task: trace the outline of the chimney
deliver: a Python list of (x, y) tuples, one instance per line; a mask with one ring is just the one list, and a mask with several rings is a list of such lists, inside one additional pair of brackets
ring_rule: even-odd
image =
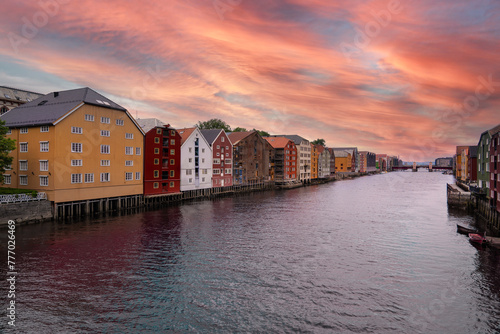
[(59, 96), (59, 92), (55, 92), (53, 93), (54, 97), (55, 98)]

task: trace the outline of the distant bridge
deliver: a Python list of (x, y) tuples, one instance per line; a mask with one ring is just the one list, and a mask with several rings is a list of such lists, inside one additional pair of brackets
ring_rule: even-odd
[[(393, 166), (392, 169), (395, 170), (405, 170), (414, 169), (414, 167), (415, 166)], [(453, 170), (453, 167), (438, 166), (432, 165), (432, 169), (439, 170)], [(418, 169), (420, 168), (429, 169), (430, 166), (426, 165), (417, 165), (415, 168)]]

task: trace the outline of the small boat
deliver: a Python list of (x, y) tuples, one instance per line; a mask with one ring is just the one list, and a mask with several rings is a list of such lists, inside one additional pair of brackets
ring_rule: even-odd
[(482, 235), (475, 233), (471, 233), (470, 232), (469, 237), (470, 242), (475, 243), (481, 245), (484, 243), (484, 245), (487, 241), (484, 235)]
[(458, 224), (457, 225), (457, 233), (463, 234), (465, 235), (469, 235), (471, 233), (477, 234), (478, 232), (477, 230), (465, 227)]

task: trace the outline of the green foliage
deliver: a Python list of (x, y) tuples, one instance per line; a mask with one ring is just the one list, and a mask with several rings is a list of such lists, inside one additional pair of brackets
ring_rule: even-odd
[(225, 122), (223, 120), (214, 118), (204, 122), (199, 121), (197, 125), (198, 129), (222, 129), (226, 131), (227, 132), (231, 132), (231, 127)]
[(314, 140), (313, 142), (310, 142), (314, 145), (318, 145), (325, 146), (326, 144), (324, 139), (318, 139)]
[(16, 146), (15, 140), (6, 137), (7, 132), (9, 129), (5, 125), (5, 121), (0, 121), (0, 183), (3, 183), (3, 175), (5, 172), (6, 167), (11, 165), (13, 158), (9, 155), (10, 151), (15, 150)]
[(258, 132), (260, 136), (265, 137), (270, 137), (270, 134), (268, 132), (261, 130), (257, 130), (254, 128), (253, 130)]
[(17, 197), (17, 194), (29, 194), (33, 197), (36, 197), (38, 193), (36, 190), (23, 189), (13, 188), (0, 188), (0, 195), (5, 195), (16, 194)]
[(245, 128), (237, 127), (231, 132), (245, 132), (248, 130)]

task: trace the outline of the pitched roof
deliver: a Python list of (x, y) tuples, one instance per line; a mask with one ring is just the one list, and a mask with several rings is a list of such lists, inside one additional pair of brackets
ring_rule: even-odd
[(233, 145), (237, 144), (238, 142), (252, 134), (256, 132), (255, 130), (253, 131), (236, 132), (232, 132), (228, 134), (228, 136)]
[(161, 120), (154, 118), (149, 118), (145, 119), (136, 119), (136, 120), (139, 125), (143, 130), (146, 133), (150, 131), (152, 129), (157, 127), (161, 127), (163, 128), (168, 127), (168, 124), (163, 123)]
[(316, 145), (317, 150), (318, 154), (321, 154), (325, 149), (325, 147), (321, 145)]
[(177, 130), (179, 133), (181, 137), (181, 146), (196, 129), (196, 127), (192, 127), (194, 128), (189, 128), (179, 129)]
[(276, 137), (285, 137), (293, 141), (296, 145), (300, 145), (302, 141), (306, 141), (309, 142), (308, 140), (298, 135), (276, 135)]
[(490, 135), (497, 134), (495, 133), (500, 132), (500, 125), (498, 125), (493, 128), (489, 130)]
[(344, 157), (345, 158), (352, 154), (351, 153), (347, 151), (341, 150), (335, 150), (337, 149), (334, 150), (335, 156), (336, 158), (340, 158)]
[(5, 99), (13, 101), (17, 101), (20, 103), (30, 102), (43, 95), (43, 94), (38, 93), (21, 89), (3, 86), (0, 86), (0, 99), (4, 100)]
[(211, 147), (213, 143), (217, 138), (221, 132), (222, 131), (224, 130), (220, 129), (203, 129), (201, 130), (200, 130), (202, 134), (205, 138), (209, 144)]
[(0, 117), (9, 127), (17, 127), (32, 126), (50, 124), (55, 124), (61, 118), (83, 104), (87, 104), (126, 112), (126, 109), (120, 106), (102, 95), (87, 87), (77, 89), (51, 93), (40, 97), (32, 101), (11, 110)]
[(285, 148), (291, 140), (285, 137), (262, 137), (274, 148)]
[(469, 153), (470, 157), (476, 158), (477, 156), (478, 151), (478, 147), (476, 146), (470, 146), (469, 149)]
[(358, 152), (358, 148), (356, 147), (337, 147), (333, 149), (336, 150), (340, 150), (349, 151)]

